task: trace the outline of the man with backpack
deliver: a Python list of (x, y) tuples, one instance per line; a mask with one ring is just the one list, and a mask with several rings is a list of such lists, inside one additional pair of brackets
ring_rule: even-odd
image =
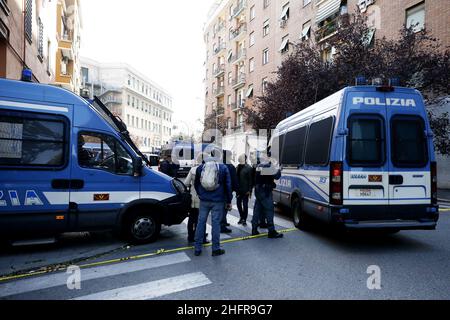
[(221, 221), (223, 217), (224, 207), (228, 210), (231, 208), (232, 198), (232, 186), (231, 177), (228, 169), (225, 165), (218, 163), (215, 159), (209, 158), (197, 169), (194, 186), (200, 199), (200, 205), (199, 218), (195, 238), (195, 256), (200, 256), (202, 252), (203, 242), (206, 231), (206, 224), (210, 212), (212, 216), (212, 255), (217, 257), (226, 253), (220, 246), (220, 241)]

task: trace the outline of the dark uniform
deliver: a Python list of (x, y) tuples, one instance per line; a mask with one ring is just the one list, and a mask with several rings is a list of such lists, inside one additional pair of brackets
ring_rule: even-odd
[(258, 228), (260, 221), (259, 214), (266, 216), (269, 233), (269, 238), (281, 238), (283, 235), (276, 232), (274, 222), (273, 190), (276, 186), (274, 181), (281, 179), (281, 173), (280, 169), (276, 168), (270, 163), (260, 164), (256, 167), (255, 184), (255, 193), (256, 201), (255, 206), (259, 209), (254, 211), (252, 223), (252, 235), (259, 235)]

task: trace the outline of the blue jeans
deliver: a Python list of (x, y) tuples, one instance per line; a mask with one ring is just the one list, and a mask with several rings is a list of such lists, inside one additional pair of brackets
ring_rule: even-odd
[(267, 220), (267, 223), (269, 232), (275, 232), (274, 219), (274, 210), (273, 197), (272, 190), (258, 186), (255, 189), (255, 194), (256, 200), (254, 213), (253, 217), (252, 222), (253, 229), (257, 229), (260, 222), (260, 215), (264, 216)]
[(224, 202), (214, 202), (200, 201), (200, 207), (199, 218), (195, 238), (195, 251), (202, 251), (203, 243), (206, 231), (206, 226), (208, 217), (210, 212), (212, 216), (212, 250), (215, 251), (220, 250), (220, 241), (221, 221), (223, 214)]

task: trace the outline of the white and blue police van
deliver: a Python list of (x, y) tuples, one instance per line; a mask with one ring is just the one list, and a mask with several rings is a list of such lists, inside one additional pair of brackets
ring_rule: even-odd
[(437, 174), (432, 133), (422, 95), (416, 90), (388, 85), (373, 86), (359, 85), (342, 90), (281, 122), (277, 127), (271, 142), (271, 150), (277, 150), (283, 173), (274, 192), (274, 202), (291, 209), (295, 226), (301, 229), (309, 229), (312, 221), (317, 220), (349, 229), (382, 229), (393, 232), (404, 230), (432, 230), (436, 228), (439, 216), (437, 201)]
[(147, 243), (157, 240), (162, 226), (181, 224), (188, 215), (191, 198), (183, 183), (152, 170), (147, 158), (141, 153), (131, 139), (124, 123), (107, 109), (98, 98), (90, 102), (66, 90), (52, 86), (4, 79), (0, 79), (0, 237), (10, 240), (53, 235), (69, 232), (107, 230), (119, 231), (135, 243)]

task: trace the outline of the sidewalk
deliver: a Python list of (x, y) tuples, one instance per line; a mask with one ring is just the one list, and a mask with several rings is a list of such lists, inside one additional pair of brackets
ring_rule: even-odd
[(449, 202), (450, 204), (450, 190), (448, 189), (438, 189), (438, 197), (439, 201)]

